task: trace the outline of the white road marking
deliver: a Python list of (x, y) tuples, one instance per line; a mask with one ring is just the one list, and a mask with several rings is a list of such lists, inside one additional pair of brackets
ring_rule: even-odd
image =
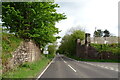
[(120, 70), (116, 69), (114, 70), (118, 72)]
[[(68, 64), (69, 67), (75, 72), (76, 72), (76, 70)], [(62, 59), (64, 58), (60, 58), (65, 62), (63, 63), (68, 63)]]
[(101, 65), (97, 65), (90, 63), (86, 62), (82, 62), (90, 65), (97, 66), (103, 68), (110, 69), (108, 70), (113, 70), (118, 72), (120, 70), (116, 69), (112, 68), (114, 67), (109, 67)]
[(89, 63), (91, 64), (89, 65), (95, 65), (93, 64)]
[[(74, 60), (74, 61), (83, 63), (95, 66), (107, 69), (117, 71), (118, 72), (120, 70), (116, 69), (112, 68), (114, 67), (109, 67), (101, 65), (97, 65), (87, 62), (78, 61), (70, 58), (68, 59)], [(68, 65), (70, 68), (76, 71), (76, 70), (69, 65)], [(66, 63), (63, 59), (62, 60)]]
[(96, 65), (99, 66), (101, 65)]
[(75, 73), (77, 71), (72, 67), (69, 65), (68, 65)]
[(67, 63), (65, 60), (64, 63)]
[(99, 66), (102, 67), (104, 68), (104, 66)]
[(114, 70), (114, 68), (110, 67), (110, 70)]
[(38, 77), (36, 80), (40, 80), (38, 79), (41, 78), (41, 77), (51, 64), (52, 62), (53, 64), (53, 62), (55, 58), (48, 64), (48, 65)]
[(62, 57), (61, 59), (63, 60)]
[(109, 69), (109, 68), (105, 66), (104, 68)]
[(64, 58), (60, 58), (65, 62), (63, 63), (68, 63), (62, 59)]

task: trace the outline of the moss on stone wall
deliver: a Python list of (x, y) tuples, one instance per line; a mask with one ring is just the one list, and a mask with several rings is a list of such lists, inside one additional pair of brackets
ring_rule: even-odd
[(12, 52), (17, 49), (17, 48), (20, 44), (22, 40), (23, 41), (22, 39), (17, 37), (13, 34), (6, 33), (2, 33), (2, 63), (3, 65), (7, 65), (9, 60), (12, 56)]

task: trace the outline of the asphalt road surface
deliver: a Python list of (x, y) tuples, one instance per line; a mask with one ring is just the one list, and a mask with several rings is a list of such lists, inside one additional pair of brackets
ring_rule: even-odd
[(57, 55), (54, 59), (50, 65), (46, 70), (41, 76), (40, 78), (118, 78), (118, 64), (116, 63), (109, 63), (93, 62), (77, 61), (69, 58), (62, 55)]

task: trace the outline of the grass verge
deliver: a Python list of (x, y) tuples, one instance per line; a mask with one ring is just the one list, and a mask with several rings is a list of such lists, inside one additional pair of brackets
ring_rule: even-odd
[(120, 63), (120, 60), (108, 60), (100, 59), (102, 60), (90, 59), (82, 59), (75, 56), (66, 55), (67, 57), (80, 61), (81, 61), (94, 62), (109, 62), (116, 63)]
[(50, 58), (49, 56), (45, 57), (46, 56), (42, 55), (42, 58), (38, 61), (31, 63), (26, 63), (20, 66), (15, 69), (8, 72), (2, 75), (3, 78), (36, 78), (41, 71), (46, 67), (51, 60), (52, 59), (50, 55)]

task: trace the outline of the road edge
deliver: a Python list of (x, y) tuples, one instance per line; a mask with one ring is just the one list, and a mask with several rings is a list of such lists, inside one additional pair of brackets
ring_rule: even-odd
[(37, 78), (36, 80), (40, 80), (38, 79), (41, 78), (41, 77), (44, 73), (49, 67), (54, 60), (55, 58), (55, 56), (52, 60), (45, 68), (40, 74)]

